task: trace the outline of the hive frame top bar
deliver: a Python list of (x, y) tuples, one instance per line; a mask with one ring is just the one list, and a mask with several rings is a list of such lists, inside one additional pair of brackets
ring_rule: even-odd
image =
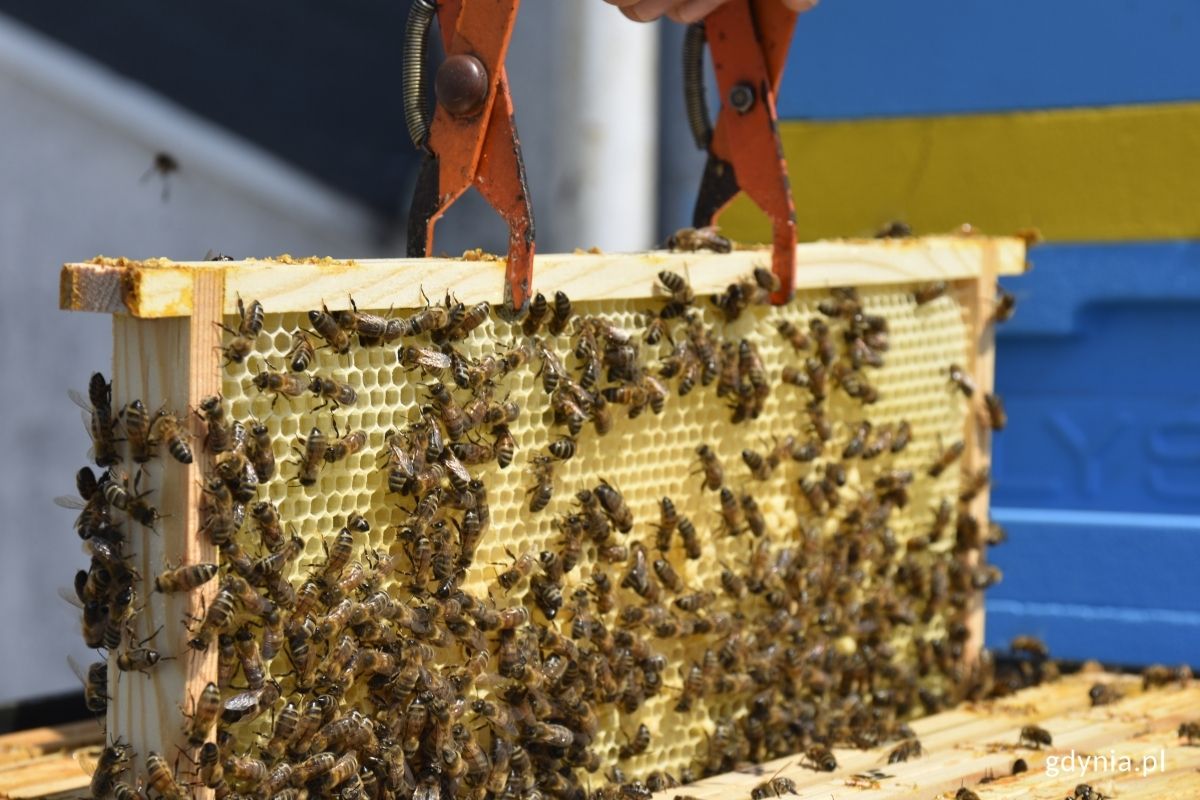
[[(433, 296), (450, 288), (461, 302), (503, 303), (505, 261), (485, 255), (482, 259), (447, 258), (339, 260), (327, 258), (183, 262), (158, 259), (143, 261), (102, 258), (64, 265), (60, 277), (60, 309), (128, 315), (141, 318), (185, 317), (191, 315), (193, 276), (197, 270), (224, 270), (224, 314), (234, 314), (238, 297), (259, 299), (272, 313), (303, 312), (325, 303), (342, 304), (349, 293), (360, 308), (416, 308), (426, 305), (422, 290)], [(1026, 242), (1014, 237), (939, 236), (907, 239), (822, 241), (797, 246), (796, 290), (817, 289), (840, 285), (863, 286), (974, 278), (983, 273), (985, 262), (996, 276), (1018, 274), (1026, 270)], [(658, 251), (632, 254), (581, 253), (537, 256), (534, 292), (562, 290), (575, 299), (641, 299), (653, 296), (656, 273), (667, 269), (687, 276), (696, 294), (716, 294), (757, 267), (769, 267), (772, 252), (765, 248), (741, 250), (726, 254)]]

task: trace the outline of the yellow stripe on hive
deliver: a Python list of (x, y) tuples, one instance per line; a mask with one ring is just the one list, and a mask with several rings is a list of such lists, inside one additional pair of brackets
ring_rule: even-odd
[[(986, 233), (1001, 234), (1034, 227), (1049, 241), (1109, 241), (1193, 238), (1200, 236), (1200, 102), (953, 116), (837, 121), (787, 121), (781, 127), (802, 240), (869, 234), (891, 220), (904, 220), (918, 233), (944, 232), (967, 222)], [(728, 210), (720, 221), (726, 232), (742, 241), (770, 241), (766, 219), (743, 195)]]

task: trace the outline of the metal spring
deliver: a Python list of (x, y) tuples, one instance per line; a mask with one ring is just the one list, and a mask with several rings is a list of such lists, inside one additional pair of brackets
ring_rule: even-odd
[(407, 129), (414, 146), (419, 149), (425, 146), (429, 133), (429, 114), (426, 106), (427, 80), (425, 69), (426, 42), (427, 34), (436, 11), (435, 5), (429, 0), (414, 0), (408, 16), (404, 33), (402, 59), (402, 95)]
[(702, 150), (707, 150), (713, 133), (705, 92), (703, 61), (706, 38), (706, 31), (703, 21), (688, 25), (683, 44), (683, 78), (684, 100), (688, 124), (697, 147)]

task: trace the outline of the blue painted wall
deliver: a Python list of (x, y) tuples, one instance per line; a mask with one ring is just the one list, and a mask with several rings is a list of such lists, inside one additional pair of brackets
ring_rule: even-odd
[(1008, 0), (1002, 3), (991, 0), (830, 0), (800, 18), (778, 106), (782, 118), (845, 118), (945, 114), (969, 112), (1174, 101), (1200, 97), (1200, 74), (1196, 44), (1200, 39), (1200, 4), (1191, 0)]
[[(988, 644), (999, 648), (1018, 632), (1042, 635), (1057, 656), (1134, 665), (1156, 661), (1200, 663), (1200, 329), (1200, 243), (1183, 241), (1116, 245), (1043, 245), (1032, 250), (1033, 272), (1005, 283), (1020, 299), (1017, 315), (998, 335), (997, 383), (1009, 410), (1010, 427), (995, 438), (993, 516), (1008, 528), (1010, 540), (989, 554), (1006, 576), (988, 595)], [(800, 19), (778, 106), (784, 119), (852, 119), (1194, 101), (1200, 96), (1200, 4), (1192, 0), (1061, 0), (860, 2), (831, 0)], [(971, 197), (963, 197), (962, 219), (971, 220)]]

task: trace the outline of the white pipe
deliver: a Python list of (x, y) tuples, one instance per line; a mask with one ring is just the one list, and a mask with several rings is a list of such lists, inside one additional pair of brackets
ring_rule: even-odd
[[(643, 250), (655, 243), (657, 206), (658, 67), (659, 32), (656, 24), (637, 24), (626, 19), (615, 7), (597, 0), (577, 0), (554, 9), (562, 15), (556, 27), (557, 74), (542, 76), (542, 81), (555, 83), (557, 119), (547, 121), (555, 127), (554, 204), (541, 203), (542, 215), (554, 215), (552, 243), (559, 248), (598, 246), (609, 252)], [(533, 188), (536, 203), (539, 189)]]

